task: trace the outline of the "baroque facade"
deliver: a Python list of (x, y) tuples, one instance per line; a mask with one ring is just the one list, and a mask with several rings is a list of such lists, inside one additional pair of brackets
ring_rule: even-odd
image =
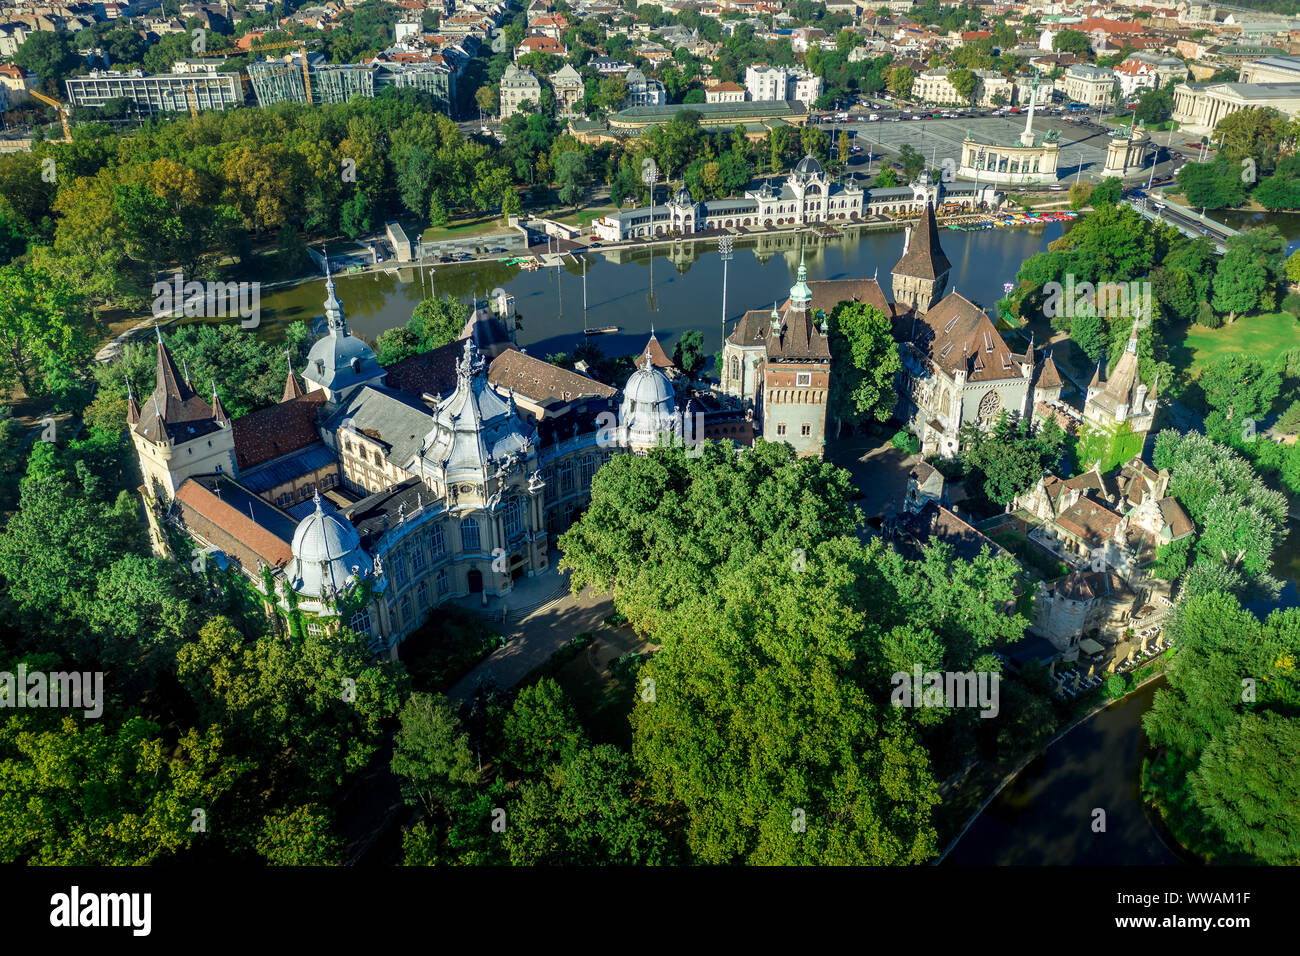
[[(281, 403), (231, 420), (214, 389), (211, 402), (201, 398), (158, 334), (155, 389), (142, 405), (130, 397), (127, 417), (145, 483), (141, 486), (155, 549), (166, 553), (180, 532), (206, 560), (234, 567), (310, 631), (345, 626), (366, 637), (376, 651), (391, 652), (445, 600), (473, 596), (484, 604), (511, 591), (514, 581), (549, 568), (552, 542), (586, 506), (594, 473), (614, 454), (643, 451), (683, 431), (666, 359), (653, 337), (619, 401), (619, 390), (524, 354), (481, 327), (497, 322), (474, 314), (461, 341), (381, 367), (369, 346), (350, 332), (331, 277), (327, 279), (326, 332), (311, 348), (301, 382), (290, 367)], [(751, 442), (752, 427), (741, 436), (734, 411), (709, 416), (704, 436)], [(606, 418), (619, 422), (613, 430), (598, 427)]]

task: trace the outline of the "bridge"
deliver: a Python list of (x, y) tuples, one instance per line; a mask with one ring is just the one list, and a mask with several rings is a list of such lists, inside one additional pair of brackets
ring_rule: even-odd
[(1191, 238), (1209, 237), (1219, 255), (1226, 253), (1226, 240), (1240, 233), (1236, 230), (1210, 219), (1186, 207), (1163, 198), (1145, 195), (1140, 197), (1129, 197), (1124, 202), (1145, 218), (1154, 222), (1161, 222), (1177, 228), (1182, 234)]

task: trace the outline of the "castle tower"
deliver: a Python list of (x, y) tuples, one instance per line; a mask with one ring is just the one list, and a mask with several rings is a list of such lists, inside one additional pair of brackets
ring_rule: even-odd
[(812, 310), (812, 292), (807, 282), (807, 272), (802, 255), (796, 281), (783, 310), (774, 312), (766, 335), (762, 413), (763, 434), (767, 441), (790, 443), (800, 456), (821, 457), (824, 453), (826, 410), (830, 371), (830, 349), (827, 323)]
[(348, 330), (342, 306), (336, 294), (334, 282), (326, 260), (326, 285), (325, 316), (328, 328), (327, 334), (317, 341), (309, 352), (303, 377), (307, 384), (307, 391), (324, 391), (329, 402), (338, 402), (365, 384), (383, 384), (387, 372), (379, 364), (373, 351), (367, 344)]
[(952, 266), (941, 248), (932, 204), (927, 202), (923, 219), (912, 231), (908, 239), (902, 256), (893, 270), (892, 290), (895, 301), (918, 312), (926, 312), (942, 298)]
[(213, 392), (214, 406), (198, 397), (188, 379), (179, 372), (158, 330), (156, 352), (156, 383), (154, 391), (143, 407), (137, 406), (133, 395), (128, 400), (128, 418), (147, 496), (153, 497), (156, 488), (170, 496), (189, 476), (219, 472), (236, 475), (233, 433), (224, 408)]

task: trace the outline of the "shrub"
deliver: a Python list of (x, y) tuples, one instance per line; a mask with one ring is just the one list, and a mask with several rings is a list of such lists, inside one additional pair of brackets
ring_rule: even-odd
[(1289, 293), (1283, 300), (1281, 304), (1281, 310), (1297, 317), (1300, 318), (1300, 294), (1294, 293)]
[(891, 437), (891, 444), (896, 448), (908, 454), (917, 454), (920, 450), (920, 443), (918, 438), (910, 432), (905, 429), (900, 429)]
[(1104, 690), (1105, 696), (1109, 699), (1117, 699), (1123, 696), (1127, 691), (1127, 678), (1123, 675), (1116, 673), (1109, 676), (1106, 680), (1104, 686)]
[(1196, 323), (1210, 329), (1216, 329), (1222, 327), (1223, 323), (1223, 317), (1216, 313), (1206, 301), (1199, 304)]

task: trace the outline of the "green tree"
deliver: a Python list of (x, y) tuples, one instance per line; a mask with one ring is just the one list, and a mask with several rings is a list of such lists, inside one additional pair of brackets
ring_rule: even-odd
[(562, 763), (574, 755), (585, 744), (585, 737), (572, 705), (558, 684), (549, 677), (521, 689), (505, 718), (503, 726), (504, 756), (518, 769), (527, 773), (539, 773), (557, 763)]
[(289, 809), (281, 809), (267, 815), (262, 833), (260, 850), (270, 866), (314, 866), (338, 864), (341, 860), (342, 843), (333, 832), (328, 811), (320, 805), (308, 804)]
[(844, 421), (853, 426), (869, 420), (884, 422), (890, 418), (897, 402), (894, 380), (901, 367), (897, 344), (893, 339), (890, 320), (875, 307), (865, 303), (843, 302), (832, 310), (829, 320), (833, 375), (830, 383), (829, 410), (836, 417), (837, 435)]
[(702, 333), (694, 329), (687, 329), (675, 344), (672, 358), (674, 363), (687, 375), (693, 377), (703, 368), (705, 361)]
[(961, 460), (964, 466), (983, 476), (983, 489), (986, 496), (996, 504), (1007, 505), (1018, 495), (1030, 489), (1046, 469), (1051, 469), (1059, 458), (1064, 435), (1059, 425), (1049, 419), (1035, 432), (1030, 421), (1009, 415), (1004, 409), (991, 429), (985, 430), (974, 424), (963, 426)]
[(420, 805), (429, 813), (434, 813), (438, 807), (446, 805), (478, 778), (468, 740), (448, 700), (440, 695), (416, 693), (407, 700), (400, 713), (401, 726), (396, 736), (391, 766), (394, 773), (402, 778), (402, 790), (407, 802)]

